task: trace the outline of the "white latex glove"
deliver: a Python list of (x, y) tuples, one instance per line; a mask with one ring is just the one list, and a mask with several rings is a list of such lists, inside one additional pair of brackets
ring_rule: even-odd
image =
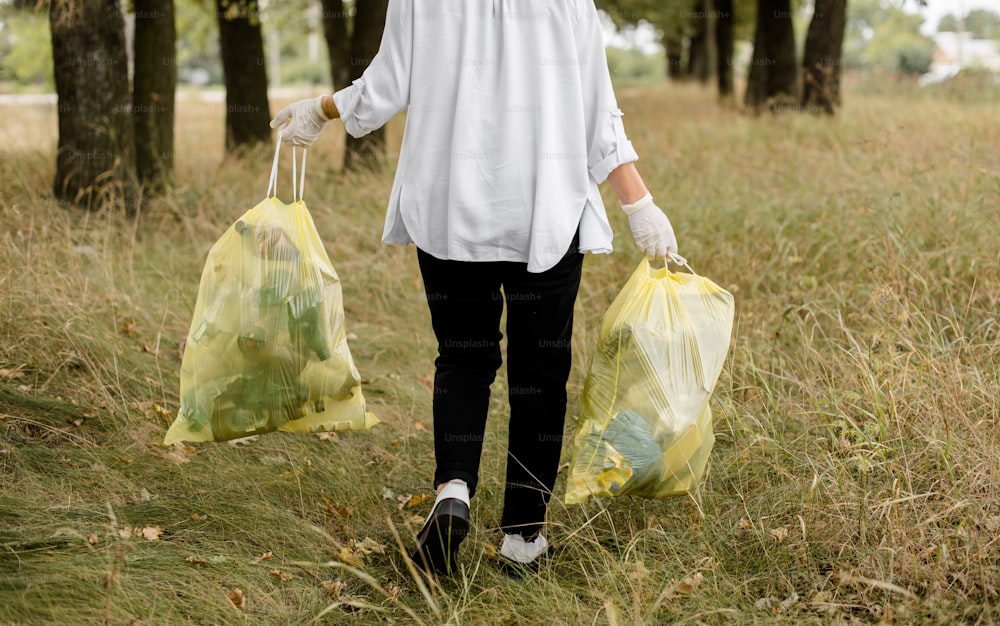
[(650, 260), (661, 259), (666, 259), (669, 254), (677, 254), (677, 242), (672, 225), (661, 209), (654, 204), (651, 194), (647, 194), (633, 204), (623, 204), (622, 209), (628, 215), (629, 223), (636, 245)]
[(270, 128), (280, 128), (282, 142), (308, 147), (314, 143), (330, 120), (323, 111), (321, 105), (322, 96), (297, 101), (281, 110), (276, 115), (270, 122)]

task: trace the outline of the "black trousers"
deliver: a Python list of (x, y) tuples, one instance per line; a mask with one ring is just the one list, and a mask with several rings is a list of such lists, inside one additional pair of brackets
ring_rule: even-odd
[(571, 341), (574, 305), (579, 288), (583, 259), (575, 239), (566, 255), (553, 268), (541, 273), (528, 273), (526, 263), (441, 261), (418, 249), (418, 258), (438, 347), (434, 379), (433, 418), (436, 464), (434, 487), (456, 478), (467, 482), (473, 495), (476, 489), (492, 382), (502, 361), (500, 321), (505, 301), (507, 306), (507, 364), (510, 416), (505, 492), (501, 526), (507, 533), (519, 533), (529, 539), (541, 529), (556, 477), (562, 445), (567, 400), (566, 385), (571, 365)]

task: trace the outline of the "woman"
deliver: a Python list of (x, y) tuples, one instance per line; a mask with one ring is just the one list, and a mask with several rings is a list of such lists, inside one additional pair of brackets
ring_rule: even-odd
[(637, 246), (650, 258), (664, 258), (678, 248), (670, 221), (654, 203), (633, 163), (638, 158), (625, 133), (608, 71), (599, 18), (592, 0), (390, 0), (380, 50), (360, 79), (337, 93), (299, 101), (280, 111), (270, 125), (281, 128), (283, 141), (310, 146), (330, 119), (341, 118), (348, 133), (358, 138), (376, 129), (405, 108), (407, 119), (382, 240), (393, 245), (414, 243), (438, 346), (433, 401), (437, 500), (418, 537), (413, 560), (428, 570), (443, 574), (455, 570), (457, 549), (469, 529), (469, 499), (475, 495), (490, 389), (501, 360), (499, 325), (504, 302), (507, 306), (507, 361), (510, 419), (500, 556), (512, 566), (534, 568), (548, 546), (542, 531), (562, 448), (574, 305), (580, 281), (583, 253), (611, 253), (612, 233), (597, 185), (607, 179), (623, 205)]

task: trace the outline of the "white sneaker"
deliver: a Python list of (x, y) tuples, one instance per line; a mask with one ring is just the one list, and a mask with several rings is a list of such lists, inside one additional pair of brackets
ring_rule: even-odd
[(500, 550), (500, 554), (511, 561), (520, 565), (531, 565), (542, 555), (547, 551), (548, 543), (544, 536), (540, 534), (530, 542), (526, 541), (520, 533), (516, 534), (505, 534)]

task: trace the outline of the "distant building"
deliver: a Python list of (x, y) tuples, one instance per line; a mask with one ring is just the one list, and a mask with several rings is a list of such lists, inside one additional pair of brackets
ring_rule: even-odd
[(931, 35), (935, 43), (934, 58), (929, 72), (920, 78), (921, 84), (939, 82), (957, 75), (960, 70), (970, 68), (981, 68), (1000, 75), (1000, 46), (997, 41), (986, 39), (974, 39), (969, 32), (939, 32)]

